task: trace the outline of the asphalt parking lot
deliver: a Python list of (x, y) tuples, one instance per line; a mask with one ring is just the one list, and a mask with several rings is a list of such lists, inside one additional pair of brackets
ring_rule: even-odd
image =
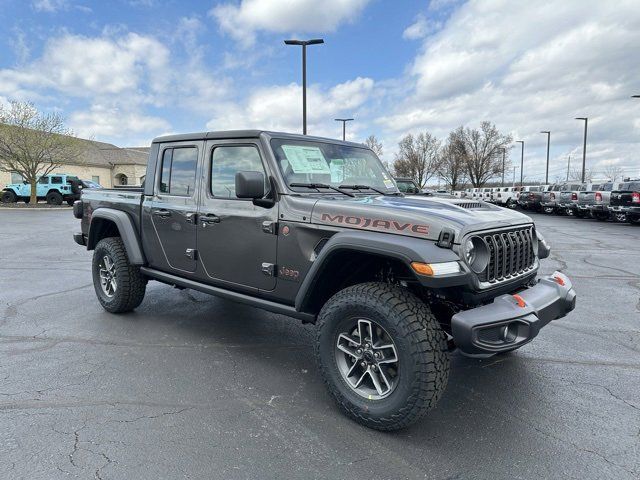
[(552, 245), (552, 257), (543, 261), (543, 273), (559, 269), (570, 276), (579, 295), (576, 309), (568, 317), (550, 324), (533, 343), (510, 355), (485, 360), (469, 359), (454, 352), (448, 388), (437, 409), (411, 429), (391, 434), (368, 430), (342, 416), (329, 398), (317, 372), (312, 354), (314, 327), (280, 316), (186, 290), (181, 291), (150, 282), (144, 302), (133, 314), (111, 315), (102, 310), (94, 296), (90, 271), (90, 253), (74, 244), (70, 234), (79, 227), (69, 211), (0, 211), (0, 479), (112, 478), (119, 479), (198, 478), (342, 478), (363, 479), (436, 478), (440, 479), (535, 478), (640, 478), (640, 227), (552, 216), (534, 215), (538, 228)]

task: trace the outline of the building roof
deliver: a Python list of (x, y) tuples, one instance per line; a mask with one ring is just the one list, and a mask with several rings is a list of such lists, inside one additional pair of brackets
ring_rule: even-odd
[[(149, 147), (119, 147), (113, 144), (92, 140), (76, 138), (80, 145), (81, 153), (78, 158), (62, 163), (72, 165), (79, 165), (98, 166), (110, 168), (116, 165), (145, 165), (148, 163)], [(17, 128), (9, 126), (5, 124), (0, 124), (2, 127)]]
[(82, 152), (78, 159), (70, 162), (70, 164), (79, 164), (97, 166), (111, 167), (114, 165), (146, 165), (148, 161), (149, 151), (149, 147), (142, 147), (122, 148), (109, 143), (83, 139), (78, 139), (82, 146)]

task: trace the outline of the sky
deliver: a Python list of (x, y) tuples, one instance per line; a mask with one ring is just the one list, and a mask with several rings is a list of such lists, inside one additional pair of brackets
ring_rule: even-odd
[[(126, 146), (142, 146), (158, 135), (196, 131), (257, 128), (301, 133), (301, 48), (283, 45), (284, 38), (324, 38), (325, 44), (308, 47), (308, 134), (338, 138), (342, 128), (333, 118), (353, 117), (347, 128), (347, 139), (361, 142), (372, 133), (383, 142), (383, 160), (392, 162), (400, 139), (408, 133), (430, 132), (443, 140), (452, 129), (462, 125), (476, 128), (484, 119), (493, 122), (503, 132), (525, 141), (524, 176), (527, 180), (544, 180), (547, 141), (541, 130), (551, 130), (550, 180), (566, 176), (568, 156), (574, 168), (582, 162), (583, 123), (574, 117), (589, 117), (587, 167), (600, 179), (610, 165), (620, 167), (626, 175), (640, 176), (640, 100), (630, 96), (640, 93), (640, 6), (637, 1), (561, 0), (555, 1), (457, 0), (224, 0), (219, 2), (187, 0), (0, 0), (0, 104), (11, 100), (32, 101), (42, 112), (59, 111), (78, 136)], [(519, 178), (520, 146), (514, 144), (509, 154)]]

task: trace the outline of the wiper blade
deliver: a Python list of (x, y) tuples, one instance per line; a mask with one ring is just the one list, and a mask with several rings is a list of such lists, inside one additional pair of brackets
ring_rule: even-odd
[(295, 188), (311, 188), (319, 190), (320, 188), (329, 189), (350, 197), (355, 197), (355, 195), (349, 192), (339, 189), (341, 188), (334, 187), (330, 185), (321, 183), (292, 183), (288, 186)]
[(372, 190), (383, 195), (388, 195), (386, 194), (388, 193), (368, 185), (363, 185), (356, 184), (352, 185), (340, 185), (339, 188), (344, 188), (358, 190)]

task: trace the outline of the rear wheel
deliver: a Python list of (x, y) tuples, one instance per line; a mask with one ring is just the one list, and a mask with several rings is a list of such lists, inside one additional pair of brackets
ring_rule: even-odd
[(570, 208), (566, 208), (565, 210), (565, 214), (568, 216), (573, 216), (575, 215), (574, 210)]
[(7, 190), (2, 192), (2, 194), (1, 199), (2, 203), (14, 203), (17, 201), (17, 197), (15, 193), (11, 190)]
[(543, 212), (546, 214), (552, 214), (554, 211), (555, 210), (554, 207), (543, 207)]
[(66, 202), (69, 206), (73, 206), (73, 205), (75, 201), (75, 199), (67, 199)]
[(46, 196), (46, 200), (47, 204), (54, 205), (61, 205), (63, 201), (63, 197), (59, 192), (55, 191), (49, 191)]
[(617, 212), (613, 215), (616, 222), (625, 223), (627, 222), (627, 214), (624, 212)]
[(449, 370), (449, 361), (446, 337), (428, 306), (407, 290), (383, 283), (365, 283), (346, 288), (334, 295), (323, 307), (318, 318), (316, 355), (321, 373), (330, 393), (345, 414), (365, 426), (380, 430), (397, 430), (414, 423), (436, 404), (446, 386)]
[(145, 294), (147, 280), (141, 273), (139, 267), (130, 264), (124, 245), (120, 237), (109, 237), (99, 241), (94, 251), (92, 266), (94, 288), (99, 301), (104, 309), (112, 313), (121, 313), (130, 311), (139, 306), (143, 299)]

